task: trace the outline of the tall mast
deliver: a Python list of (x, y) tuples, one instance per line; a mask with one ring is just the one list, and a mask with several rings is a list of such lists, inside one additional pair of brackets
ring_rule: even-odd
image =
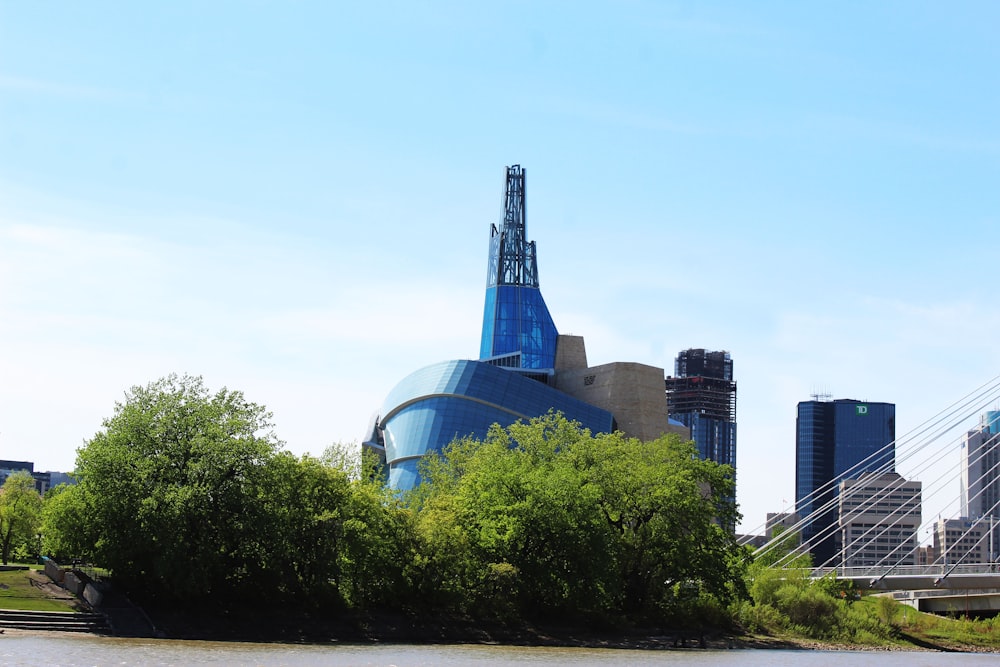
[(503, 201), (504, 213), (500, 228), (493, 225), (491, 229), (490, 252), (487, 287), (499, 285), (512, 285), (538, 288), (537, 263), (534, 242), (527, 241), (526, 224), (525, 170), (517, 164), (506, 168), (506, 177)]

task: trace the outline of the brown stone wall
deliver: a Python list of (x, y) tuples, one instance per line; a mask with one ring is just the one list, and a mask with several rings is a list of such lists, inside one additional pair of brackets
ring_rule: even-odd
[(557, 373), (564, 370), (585, 369), (587, 366), (587, 359), (584, 339), (582, 336), (564, 335), (559, 335), (557, 341), (555, 364), (555, 369)]
[(617, 362), (594, 367), (561, 371), (557, 370), (555, 377), (555, 388), (583, 401), (610, 411), (614, 416), (620, 430), (629, 436), (646, 441), (655, 439), (671, 430), (668, 425), (664, 369), (633, 362)]

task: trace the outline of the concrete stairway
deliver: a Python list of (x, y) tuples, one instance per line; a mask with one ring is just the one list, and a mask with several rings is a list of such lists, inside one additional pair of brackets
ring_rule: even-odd
[(104, 615), (99, 613), (75, 612), (50, 612), (34, 611), (0, 610), (0, 628), (11, 628), (37, 630), (102, 633), (109, 633), (110, 629)]

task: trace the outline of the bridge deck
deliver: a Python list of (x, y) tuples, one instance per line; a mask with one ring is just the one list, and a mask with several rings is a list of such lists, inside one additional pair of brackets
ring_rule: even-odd
[(840, 579), (851, 580), (861, 589), (884, 590), (919, 590), (942, 589), (954, 590), (987, 589), (1000, 590), (1000, 568), (995, 564), (955, 565), (937, 565), (913, 566), (842, 568), (818, 568), (811, 571), (811, 578), (817, 578), (832, 575)]

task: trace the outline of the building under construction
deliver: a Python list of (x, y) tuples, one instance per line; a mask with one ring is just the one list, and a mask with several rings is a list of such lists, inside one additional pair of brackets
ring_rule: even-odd
[(707, 351), (703, 349), (688, 349), (679, 353), (675, 361), (675, 377), (667, 377), (665, 381), (669, 416), (687, 426), (702, 458), (736, 467), (736, 383), (733, 379), (733, 364), (730, 354), (725, 351)]

